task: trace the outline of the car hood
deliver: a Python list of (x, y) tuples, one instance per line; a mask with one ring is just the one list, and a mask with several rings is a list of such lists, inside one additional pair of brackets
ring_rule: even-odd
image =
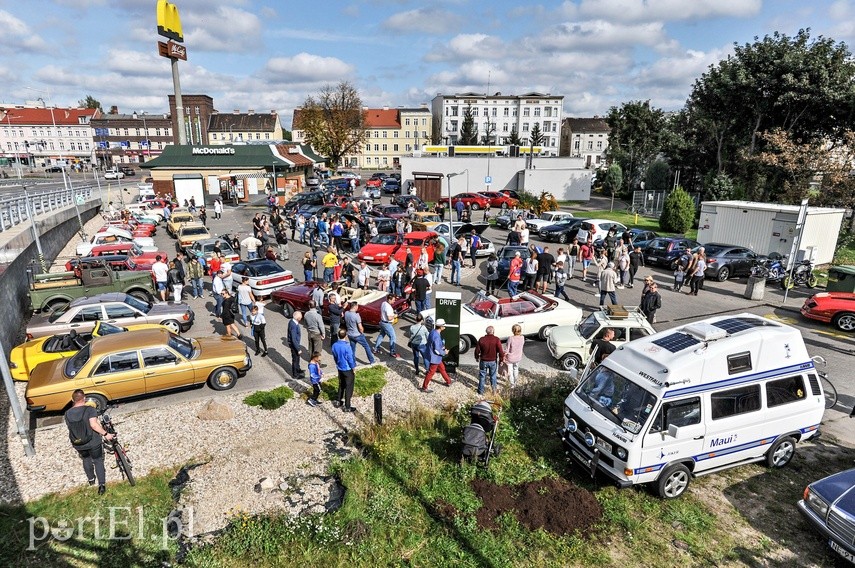
[(555, 345), (561, 348), (578, 348), (586, 346), (587, 342), (579, 333), (578, 326), (574, 325), (563, 325), (552, 328), (550, 335)]
[(180, 318), (185, 312), (192, 311), (186, 303), (180, 302), (173, 302), (155, 302), (150, 310), (147, 314), (149, 318), (155, 318), (169, 316)]
[(376, 257), (381, 253), (385, 253), (389, 256), (392, 256), (393, 254), (401, 245), (393, 245), (373, 244), (369, 243), (360, 248), (359, 257), (371, 256)]
[(215, 336), (210, 336), (195, 338), (200, 350), (200, 354), (196, 360), (215, 357), (221, 358), (240, 357), (246, 353), (246, 344), (233, 336), (225, 336), (217, 335)]
[(855, 515), (855, 469), (849, 469), (829, 476), (811, 484), (811, 488), (825, 499), (829, 504), (834, 503), (836, 507), (852, 515)]
[(455, 222), (455, 237), (458, 237), (462, 235), (466, 235), (470, 234), (474, 230), (476, 234), (480, 235), (489, 227), (489, 223), (464, 223), (458, 226)]
[[(541, 231), (545, 232), (558, 231), (562, 231), (568, 229), (568, 225), (564, 224), (554, 224), (541, 220), (537, 220), (541, 223), (549, 223), (541, 226)], [(530, 224), (536, 220), (526, 221)]]

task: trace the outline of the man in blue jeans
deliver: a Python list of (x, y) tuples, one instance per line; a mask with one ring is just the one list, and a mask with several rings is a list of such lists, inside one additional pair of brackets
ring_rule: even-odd
[(429, 308), (428, 301), (428, 295), (431, 291), (431, 286), (426, 277), (423, 269), (419, 269), (416, 271), (417, 277), (412, 281), (413, 297), (415, 304), (415, 309), (417, 313), (419, 313)]
[(486, 328), (486, 335), (478, 340), (475, 350), (475, 358), (479, 363), (479, 377), (478, 394), (483, 395), (487, 375), (489, 372), (493, 396), (497, 393), (497, 369), (498, 365), (504, 358), (504, 350), (501, 342), (494, 334), (494, 328), (490, 326)]
[(379, 356), (381, 343), (385, 337), (389, 337), (390, 343), (390, 355), (394, 358), (400, 358), (396, 351), (396, 336), (394, 328), (394, 323), (397, 316), (391, 304), (395, 297), (393, 294), (388, 294), (386, 300), (381, 304), (380, 313), (380, 331), (375, 342), (373, 353)]
[(338, 374), (339, 386), (337, 398), (334, 402), (335, 406), (342, 408), (343, 412), (353, 412), (357, 409), (351, 406), (351, 401), (354, 385), (356, 361), (352, 349), (348, 343), (348, 338), (346, 330), (340, 329), (338, 332), (338, 339), (332, 347), (332, 353), (335, 361)]
[(347, 312), (345, 312), (344, 317), (347, 333), (353, 355), (355, 360), (356, 354), (356, 344), (362, 345), (365, 350), (369, 363), (373, 365), (376, 362), (370, 346), (364, 334), (364, 329), (361, 318), (357, 312), (359, 305), (355, 302), (351, 302), (348, 306)]

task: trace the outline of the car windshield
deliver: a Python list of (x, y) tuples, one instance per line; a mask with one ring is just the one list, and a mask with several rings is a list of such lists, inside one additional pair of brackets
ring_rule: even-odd
[(600, 324), (594, 313), (593, 313), (579, 324), (579, 334), (586, 339), (591, 339), (597, 332), (600, 328)]
[(409, 238), (405, 239), (405, 245), (407, 246), (420, 247), (425, 243), (425, 239), (419, 238)]
[(203, 227), (184, 227), (181, 231), (181, 235), (184, 236), (199, 235), (208, 234), (207, 228)]
[(67, 360), (63, 370), (66, 377), (71, 378), (75, 377), (80, 371), (90, 358), (90, 344), (87, 344), (73, 356)]
[(604, 365), (600, 365), (593, 370), (576, 389), (576, 394), (601, 415), (633, 434), (639, 433), (652, 412), (656, 402), (655, 396), (637, 384)]
[(652, 241), (648, 245), (648, 247), (659, 250), (667, 250), (670, 243), (666, 240), (661, 239), (657, 239)]
[(555, 218), (555, 215), (551, 213), (542, 213), (539, 218), (542, 220), (551, 221)]
[(504, 248), (501, 253), (502, 257), (506, 259), (509, 258), (513, 258), (518, 251), (521, 255), (526, 251), (523, 249), (514, 249)]
[(387, 215), (392, 214), (397, 214), (402, 213), (405, 211), (403, 209), (397, 206), (389, 206), (382, 209), (382, 212)]
[(463, 306), (471, 312), (484, 318), (494, 318), (498, 307), (495, 301), (489, 298), (482, 292), (479, 292), (472, 300)]
[(98, 335), (103, 337), (104, 336), (120, 333), (127, 331), (127, 328), (107, 323), (102, 321), (98, 325)]
[(266, 276), (280, 273), (284, 272), (284, 269), (274, 262), (270, 260), (254, 263), (250, 266), (255, 270), (257, 276)]
[(147, 314), (151, 310), (152, 306), (150, 303), (141, 300), (129, 295), (125, 296), (124, 303), (142, 312)]
[(191, 339), (180, 337), (170, 332), (170, 336), (168, 342), (169, 347), (170, 347), (179, 353), (185, 358), (190, 359), (195, 351), (193, 343)]
[(441, 218), (437, 215), (433, 214), (435, 215), (424, 215), (419, 217), (419, 220), (423, 222), (441, 222)]
[(391, 245), (397, 243), (397, 234), (378, 234), (377, 236), (373, 237), (370, 241), (371, 244)]
[(136, 270), (137, 265), (134, 261), (129, 258), (128, 257), (125, 261), (125, 262), (129, 270)]
[(717, 256), (723, 253), (728, 249), (726, 247), (711, 245), (704, 245), (705, 253), (707, 257)]

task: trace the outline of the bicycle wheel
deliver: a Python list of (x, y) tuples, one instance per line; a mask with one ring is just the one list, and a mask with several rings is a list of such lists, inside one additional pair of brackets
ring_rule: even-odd
[(820, 374), (826, 403), (825, 404), (826, 409), (831, 409), (837, 404), (838, 398), (838, 394), (836, 388), (830, 380), (824, 374)]
[(135, 479), (132, 470), (132, 465), (129, 458), (127, 456), (124, 449), (121, 445), (117, 444), (115, 449), (116, 453), (117, 461), (120, 470), (131, 486), (135, 486)]

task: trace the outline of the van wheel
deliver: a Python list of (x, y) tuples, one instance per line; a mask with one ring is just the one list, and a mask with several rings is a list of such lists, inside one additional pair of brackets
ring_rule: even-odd
[(459, 343), (458, 350), (459, 354), (464, 354), (469, 350), (471, 346), (471, 342), (468, 337), (464, 335), (459, 335)]
[(787, 465), (791, 460), (795, 453), (795, 441), (791, 436), (786, 436), (776, 441), (768, 451), (766, 459), (768, 468), (781, 468)]
[(682, 495), (688, 487), (691, 479), (691, 474), (688, 468), (682, 464), (676, 464), (666, 468), (657, 481), (657, 492), (660, 497), (664, 499), (673, 499)]

